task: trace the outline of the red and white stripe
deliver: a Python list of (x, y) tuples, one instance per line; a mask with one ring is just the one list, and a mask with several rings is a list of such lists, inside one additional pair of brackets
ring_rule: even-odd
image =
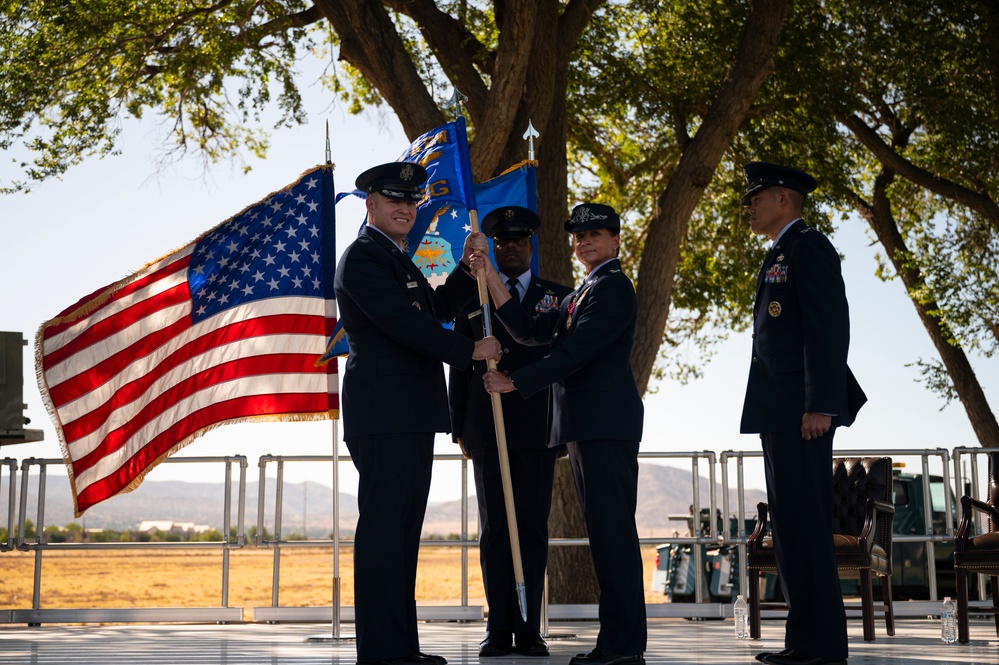
[(314, 361), (323, 353), (335, 322), (335, 304), (322, 298), (283, 296), (238, 305), (192, 325), (187, 270), (194, 247), (193, 243), (45, 323), (38, 332), (37, 345), (41, 366), (40, 385), (56, 426), (71, 479), (77, 515), (98, 502), (137, 486), (147, 472), (163, 459), (213, 427), (233, 421), (325, 419), (338, 416), (336, 363), (317, 368)]

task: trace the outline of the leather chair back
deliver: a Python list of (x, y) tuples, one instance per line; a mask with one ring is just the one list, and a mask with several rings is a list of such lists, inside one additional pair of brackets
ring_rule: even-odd
[[(892, 503), (892, 464), (890, 458), (866, 457), (868, 458), (833, 458), (833, 533), (854, 536), (860, 536), (865, 524), (867, 499)], [(890, 534), (880, 534), (882, 542)]]

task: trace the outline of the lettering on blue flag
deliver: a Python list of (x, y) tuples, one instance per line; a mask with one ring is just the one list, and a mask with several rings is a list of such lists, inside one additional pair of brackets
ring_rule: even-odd
[(460, 259), (465, 236), (470, 232), (468, 205), (474, 205), (474, 193), (470, 184), (472, 180), (467, 159), (467, 140), (464, 133), (463, 118), (455, 122), (447, 123), (418, 137), (398, 160), (418, 163), (428, 171), (425, 198), (417, 205), (417, 216), (413, 228), (407, 237), (407, 243), (412, 259), (434, 287), (442, 283)]

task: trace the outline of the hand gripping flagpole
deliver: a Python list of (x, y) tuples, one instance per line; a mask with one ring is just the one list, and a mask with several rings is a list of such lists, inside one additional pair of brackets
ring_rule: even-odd
[[(522, 620), (527, 622), (527, 602), (518, 526), (514, 501), (504, 418), (500, 393), (490, 393), (502, 485), (519, 609)], [(466, 198), (471, 228), (473, 232), (479, 232), (478, 216), (471, 179), (471, 172), (464, 121), (460, 105), (466, 98), (456, 88), (450, 101), (455, 110), (457, 122), (459, 153), (463, 159)], [(492, 323), (487, 285), (484, 271), (480, 269), (476, 274), (479, 298), (483, 316), (484, 332), (486, 336), (492, 336)], [(497, 362), (492, 359), (487, 359), (487, 368), (492, 370), (497, 368)]]

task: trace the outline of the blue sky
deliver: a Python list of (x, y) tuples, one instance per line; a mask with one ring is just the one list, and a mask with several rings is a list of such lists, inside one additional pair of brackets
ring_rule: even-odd
[[(183, 245), (251, 203), (295, 180), (303, 171), (325, 160), (324, 120), (329, 120), (338, 191), (350, 190), (355, 176), (370, 166), (395, 159), (409, 143), (394, 116), (350, 116), (322, 101), (308, 100), (309, 125), (275, 133), (267, 160), (248, 160), (253, 170), (245, 176), (238, 165), (216, 164), (206, 176), (192, 159), (157, 174), (160, 130), (152, 119), (125, 122), (121, 154), (74, 167), (62, 180), (40, 184), (29, 194), (0, 197), (0, 270), (6, 287), (0, 292), (0, 330), (21, 331), (30, 342), (25, 351), (25, 368), (33, 367), (33, 338), (40, 324), (86, 294), (115, 281)], [(851, 309), (852, 337), (850, 364), (870, 399), (853, 427), (837, 433), (836, 449), (923, 449), (978, 445), (962, 407), (956, 403), (941, 411), (942, 401), (917, 382), (918, 372), (907, 364), (937, 356), (899, 282), (884, 283), (875, 278), (875, 247), (859, 218), (841, 225), (832, 240), (845, 258), (843, 268)], [(684, 385), (664, 381), (646, 399), (644, 451), (759, 450), (758, 439), (738, 432), (751, 345), (748, 333), (733, 334), (705, 369), (703, 379)], [(259, 455), (330, 454), (333, 436), (331, 424), (243, 424), (216, 429), (183, 450), (184, 456), (247, 454), (253, 475)], [(61, 457), (57, 437), (42, 404), (33, 376), (29, 372), (24, 392), (32, 427), (45, 430), (45, 442), (4, 447), (0, 457)], [(363, 203), (351, 198), (338, 205), (338, 247), (341, 251), (354, 237), (363, 215)], [(147, 480), (222, 480), (217, 470), (193, 471), (191, 465), (162, 465)], [(994, 410), (999, 408), (999, 361), (971, 358)], [(436, 471), (432, 500), (457, 498), (460, 488), (456, 463)], [(290, 471), (289, 479), (329, 483), (329, 468), (304, 467)], [(351, 465), (341, 466), (343, 490), (353, 492)], [(447, 436), (438, 437), (437, 452), (457, 452)], [(764, 486), (757, 469), (748, 469), (749, 485)], [(0, 175), (6, 181), (15, 173), (6, 159)]]

